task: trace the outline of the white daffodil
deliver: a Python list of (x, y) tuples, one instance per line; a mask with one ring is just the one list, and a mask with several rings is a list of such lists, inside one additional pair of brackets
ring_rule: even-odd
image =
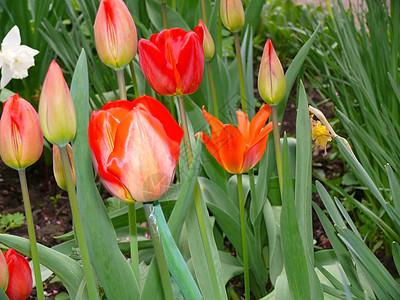
[(0, 68), (2, 68), (2, 75), (0, 85), (2, 89), (13, 78), (17, 79), (21, 79), (27, 77), (29, 68), (35, 65), (33, 57), (39, 53), (39, 51), (24, 45), (21, 45), (21, 40), (19, 28), (16, 26), (14, 26), (5, 37), (2, 42), (1, 46), (0, 57)]

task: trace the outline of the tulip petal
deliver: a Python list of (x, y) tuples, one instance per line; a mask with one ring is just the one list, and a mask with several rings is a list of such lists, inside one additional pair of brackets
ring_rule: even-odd
[(116, 177), (120, 178), (122, 183), (126, 186), (135, 201), (143, 202), (156, 200), (167, 191), (172, 182), (179, 153), (179, 143), (169, 139), (160, 121), (147, 112), (145, 107), (141, 106), (136, 106), (119, 125), (116, 132), (114, 149), (109, 158), (107, 170)]
[(249, 120), (248, 119), (248, 115), (242, 111), (238, 111), (236, 112), (238, 123), (238, 129), (241, 133), (243, 136), (247, 144), (248, 142), (249, 144), (251, 136), (249, 136), (250, 124)]
[(266, 147), (267, 140), (268, 136), (268, 134), (266, 134), (266, 135), (255, 143), (245, 151), (244, 156), (244, 161), (242, 169), (243, 172), (246, 172), (252, 168), (257, 164), (264, 154)]
[(230, 124), (226, 124), (221, 132), (219, 136), (219, 145), (217, 145), (223, 167), (229, 172), (234, 174), (238, 174), (243, 173), (242, 168), (244, 160), (244, 153), (246, 149), (244, 138), (237, 128)]
[(5, 259), (6, 259), (9, 271), (9, 281), (8, 286), (6, 291), (6, 295), (11, 299), (16, 300), (23, 300), (29, 297), (32, 289), (33, 282), (31, 269), (27, 260), (23, 256), (16, 253), (14, 249), (9, 249), (5, 254)]
[(204, 52), (202, 44), (199, 35), (194, 32), (188, 32), (184, 37), (176, 64), (177, 69), (181, 77), (182, 85), (182, 94), (191, 94), (195, 92), (198, 88), (201, 82), (203, 77), (204, 65)]
[(142, 38), (139, 43), (139, 60), (141, 68), (147, 80), (151, 86), (158, 94), (165, 95), (174, 95), (176, 92), (177, 86), (173, 67), (171, 65), (166, 59), (163, 52), (153, 43)]
[(212, 139), (217, 139), (220, 133), (223, 129), (224, 128), (224, 124), (219, 120), (207, 112), (203, 105), (202, 110), (203, 114), (206, 120), (209, 124), (211, 127), (211, 135)]
[(266, 104), (259, 110), (253, 118), (250, 124), (250, 136), (253, 138), (259, 133), (267, 121), (271, 113), (271, 109), (269, 105), (267, 104)]
[(136, 99), (132, 102), (132, 106), (136, 106), (140, 105), (146, 107), (147, 111), (151, 112), (151, 115), (160, 121), (161, 125), (163, 126), (164, 130), (168, 137), (174, 141), (179, 144), (182, 139), (183, 135), (183, 130), (173, 118), (170, 112), (158, 101), (151, 97), (145, 95)]
[(202, 140), (210, 154), (215, 158), (220, 165), (222, 165), (221, 159), (219, 154), (219, 150), (214, 143), (214, 142), (208, 135), (203, 132), (199, 132), (196, 134), (196, 138), (202, 137), (201, 138)]
[[(108, 111), (100, 110), (92, 113), (91, 119), (89, 125), (89, 130), (88, 134), (90, 147), (91, 148), (94, 166), (97, 171), (104, 186), (114, 196), (125, 201), (132, 201), (132, 198), (128, 191), (118, 178), (111, 174), (107, 170), (107, 166), (108, 159), (114, 147), (114, 141), (117, 127), (120, 122), (113, 114)], [(119, 113), (122, 111), (114, 108), (114, 113)], [(126, 115), (125, 111), (124, 115)]]

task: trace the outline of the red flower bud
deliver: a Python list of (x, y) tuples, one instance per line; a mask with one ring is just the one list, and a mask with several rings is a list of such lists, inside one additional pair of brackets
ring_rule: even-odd
[(8, 99), (5, 103), (3, 109), (3, 113), (0, 122), (0, 155), (5, 164), (14, 169), (23, 169), (33, 164), (40, 158), (43, 148), (43, 135), (41, 129), (40, 130), (39, 118), (35, 110), (31, 104), (16, 94)]
[(6, 294), (10, 299), (15, 300), (24, 300), (29, 297), (31, 292), (33, 283), (31, 269), (27, 260), (23, 256), (16, 253), (14, 249), (9, 249), (5, 254), (9, 272), (9, 281), (7, 289)]
[(204, 35), (203, 41), (203, 45), (204, 55), (207, 60), (211, 60), (213, 57), (215, 53), (215, 45), (212, 37), (207, 27), (201, 19), (200, 18), (198, 26), (194, 28), (195, 32), (197, 33), (199, 32), (199, 28), (202, 28)]

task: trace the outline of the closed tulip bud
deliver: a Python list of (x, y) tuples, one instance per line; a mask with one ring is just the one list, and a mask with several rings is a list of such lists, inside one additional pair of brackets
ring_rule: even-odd
[(203, 37), (203, 44), (204, 56), (207, 60), (211, 60), (213, 57), (215, 53), (215, 45), (212, 37), (208, 29), (202, 20), (199, 20), (199, 22), (198, 26), (194, 28), (194, 29), (196, 33), (198, 32), (201, 27), (202, 29), (204, 34)]
[(74, 138), (76, 133), (76, 118), (74, 106), (71, 94), (60, 67), (55, 61), (52, 61), (50, 65), (45, 79), (40, 97), (39, 108), (39, 118), (44, 137), (51, 143), (60, 146), (64, 146)]
[[(60, 151), (58, 146), (54, 145), (53, 148), (53, 171), (57, 185), (62, 189), (66, 191), (67, 191), (67, 187), (64, 175), (64, 171), (61, 158)], [(67, 149), (70, 167), (71, 168), (74, 185), (76, 185), (76, 178), (74, 162), (73, 153), (72, 148), (70, 144), (67, 144)]]
[(132, 61), (137, 51), (137, 33), (135, 24), (131, 15), (125, 3), (121, 0), (102, 0), (97, 13), (94, 26), (95, 41), (98, 54), (103, 63), (112, 68), (118, 70), (123, 68)]
[(4, 292), (7, 289), (9, 277), (9, 273), (7, 264), (6, 260), (2, 251), (0, 249), (0, 288), (2, 288)]
[(16, 94), (8, 99), (4, 104), (2, 116), (0, 122), (0, 155), (5, 164), (14, 169), (23, 169), (33, 164), (40, 158), (43, 148), (43, 137), (39, 122), (39, 118), (35, 110), (31, 104)]
[(220, 14), (223, 25), (231, 32), (236, 32), (242, 29), (244, 25), (245, 19), (244, 11), (243, 6), (241, 0), (221, 0), (220, 5)]
[(262, 57), (259, 71), (258, 80), (258, 87), (260, 95), (264, 101), (270, 105), (277, 105), (284, 97), (286, 93), (286, 84), (284, 72), (282, 66), (278, 57), (277, 56), (271, 41), (267, 40)]
[(24, 300), (29, 297), (31, 292), (33, 283), (31, 269), (27, 260), (23, 256), (16, 253), (14, 249), (9, 249), (5, 254), (6, 261), (8, 266), (9, 274), (9, 279), (8, 286), (6, 291), (6, 295), (13, 300)]

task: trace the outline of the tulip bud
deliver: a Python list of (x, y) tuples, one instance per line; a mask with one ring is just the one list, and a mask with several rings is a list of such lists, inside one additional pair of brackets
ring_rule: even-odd
[(5, 254), (9, 272), (9, 280), (7, 289), (6, 294), (10, 299), (15, 300), (23, 300), (29, 297), (31, 292), (33, 283), (31, 269), (27, 260), (23, 256), (16, 253), (14, 249), (9, 249)]
[(31, 104), (16, 94), (11, 97), (4, 103), (3, 112), (0, 122), (0, 155), (5, 164), (14, 169), (23, 169), (33, 164), (40, 158), (43, 148), (43, 136), (40, 127), (39, 118), (35, 110)]
[[(60, 151), (58, 146), (54, 145), (53, 148), (53, 171), (57, 185), (62, 189), (66, 191), (67, 191), (67, 188), (65, 179), (64, 175), (64, 171), (61, 158)], [(76, 178), (74, 162), (73, 153), (72, 148), (70, 144), (67, 144), (67, 149), (70, 166), (74, 183), (75, 186), (76, 184)]]
[(203, 31), (203, 44), (204, 56), (207, 60), (211, 60), (213, 57), (215, 53), (215, 47), (213, 39), (207, 27), (202, 20), (199, 20), (199, 22), (198, 26), (194, 28), (194, 31), (199, 34), (198, 32), (201, 27)]
[(45, 79), (40, 97), (39, 108), (39, 118), (44, 137), (51, 143), (60, 146), (64, 146), (74, 138), (76, 133), (76, 118), (74, 106), (71, 94), (60, 67), (54, 60), (50, 65)]
[(137, 33), (134, 21), (125, 3), (121, 0), (102, 0), (99, 7), (95, 20), (94, 29), (96, 48), (100, 58), (106, 65), (116, 70), (124, 68), (131, 61), (132, 61), (137, 51)]
[(241, 0), (221, 0), (220, 5), (220, 14), (222, 22), (227, 29), (232, 32), (236, 32), (242, 29), (244, 25), (245, 18), (243, 6)]
[(4, 292), (7, 289), (9, 277), (9, 273), (7, 264), (6, 260), (2, 251), (0, 249), (0, 288), (2, 288)]
[(276, 54), (271, 41), (267, 40), (261, 61), (258, 78), (258, 87), (260, 95), (264, 101), (270, 105), (277, 105), (284, 97), (286, 93), (286, 84), (284, 72), (281, 64), (279, 59)]

